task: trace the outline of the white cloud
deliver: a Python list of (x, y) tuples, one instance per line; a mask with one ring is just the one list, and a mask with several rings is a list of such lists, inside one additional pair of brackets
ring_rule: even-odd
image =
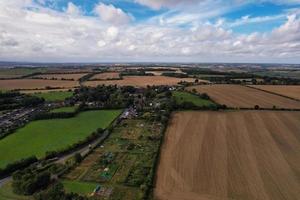
[(68, 5), (66, 9), (66, 13), (70, 14), (71, 15), (78, 15), (82, 14), (82, 13), (81, 9), (71, 2), (68, 2)]
[(194, 5), (200, 3), (200, 2), (204, 2), (206, 0), (135, 0), (136, 2), (141, 4), (144, 5), (148, 6), (154, 9), (159, 9), (163, 7), (171, 8), (173, 7), (182, 6), (186, 6), (194, 4)]
[(103, 3), (100, 3), (95, 7), (94, 12), (99, 16), (100, 16), (103, 21), (106, 22), (119, 25), (125, 24), (129, 23), (132, 19), (132, 17), (127, 14), (122, 10), (119, 8), (117, 8), (110, 4), (111, 5), (107, 5)]
[(216, 0), (135, 0), (135, 2), (140, 3), (138, 4), (144, 5), (157, 10), (163, 8), (198, 8), (199, 5), (216, 5), (221, 3), (222, 2), (228, 5), (228, 4), (234, 6), (234, 5), (252, 3), (257, 3), (269, 2), (277, 4), (300, 4), (300, 0), (228, 0), (224, 1)]
[[(292, 14), (286, 19), (284, 24), (269, 33), (237, 34), (224, 27), (224, 20), (220, 20), (217, 25), (199, 22), (191, 28), (179, 28), (174, 20), (174, 25), (162, 26), (155, 23), (131, 23), (123, 25), (122, 20), (104, 20), (94, 16), (72, 15), (66, 12), (59, 12), (28, 1), (16, 0), (0, 1), (0, 60), (23, 61), (50, 61), (54, 62), (63, 61), (69, 62), (116, 61), (172, 61), (205, 62), (209, 61), (264, 62), (300, 62), (300, 20), (297, 14)], [(241, 19), (246, 21), (253, 20), (252, 16)], [(173, 24), (171, 19), (168, 24)], [(112, 6), (113, 10), (118, 9)], [(124, 14), (115, 14), (119, 16)], [(193, 19), (187, 21), (192, 22)]]

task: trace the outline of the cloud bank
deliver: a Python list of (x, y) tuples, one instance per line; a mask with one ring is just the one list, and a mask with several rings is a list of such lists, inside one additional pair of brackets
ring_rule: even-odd
[[(0, 1), (0, 60), (21, 61), (73, 62), (142, 61), (191, 62), (285, 62), (300, 63), (300, 20), (297, 13), (290, 13), (286, 16), (281, 16), (285, 22), (279, 27), (267, 33), (236, 34), (227, 26), (223, 26), (222, 19), (217, 23), (198, 22), (187, 28), (180, 27), (180, 22), (175, 20), (170, 23), (154, 23), (152, 19), (143, 23), (136, 23), (131, 15), (121, 9), (109, 4), (100, 3), (95, 6), (94, 10), (95, 16), (84, 15), (82, 9), (71, 2), (64, 11), (57, 11), (43, 6), (30, 0), (12, 0), (8, 1)], [(136, 0), (157, 10), (163, 6), (179, 5), (181, 1), (156, 1)], [(245, 17), (234, 23), (246, 23), (250, 20), (270, 20)], [(190, 21), (195, 21), (192, 17)]]

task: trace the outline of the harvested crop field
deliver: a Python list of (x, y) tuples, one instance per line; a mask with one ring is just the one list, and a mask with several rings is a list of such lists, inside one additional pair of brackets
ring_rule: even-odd
[(104, 80), (111, 79), (116, 79), (120, 78), (119, 75), (119, 73), (115, 72), (108, 72), (106, 73), (102, 73), (94, 75), (91, 79), (91, 80), (96, 79)]
[(69, 74), (43, 74), (34, 76), (33, 78), (39, 78), (51, 80), (51, 79), (64, 80), (62, 79), (71, 80), (75, 80), (75, 81), (80, 79), (82, 77), (88, 74), (84, 73), (71, 73)]
[(181, 81), (194, 82), (194, 79), (190, 78), (183, 78), (183, 79), (171, 77), (159, 76), (124, 76), (122, 80), (101, 81), (88, 81), (84, 83), (85, 85), (90, 86), (95, 86), (104, 84), (105, 85), (114, 85), (116, 84), (122, 86), (128, 86), (128, 85), (132, 86), (141, 87), (145, 87), (148, 85), (175, 85), (177, 84)]
[(300, 100), (300, 86), (284, 85), (251, 85), (251, 87), (257, 88), (263, 90), (274, 93), (285, 96)]
[(206, 93), (216, 102), (220, 104), (224, 104), (230, 107), (247, 108), (254, 108), (255, 105), (259, 105), (260, 108), (273, 108), (274, 105), (276, 108), (299, 109), (300, 107), (300, 102), (295, 101), (290, 99), (255, 89), (243, 86), (237, 85), (200, 85), (198, 86), (189, 87), (188, 90), (196, 89), (198, 93)]
[(0, 89), (8, 90), (21, 89), (43, 89), (50, 86), (51, 87), (68, 88), (72, 88), (80, 85), (79, 84), (77, 81), (68, 81), (54, 80), (50, 80), (30, 79), (11, 79), (9, 80), (0, 80)]
[(174, 114), (166, 133), (159, 164), (155, 192), (155, 199), (162, 200), (230, 200), (234, 199), (251, 200), (293, 200), (300, 199), (300, 112), (264, 111), (240, 111), (238, 112), (179, 112)]

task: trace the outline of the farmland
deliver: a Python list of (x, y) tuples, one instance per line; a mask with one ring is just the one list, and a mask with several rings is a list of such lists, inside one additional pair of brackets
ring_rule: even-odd
[(8, 90), (21, 89), (19, 90), (26, 89), (44, 89), (47, 87), (67, 88), (71, 88), (79, 86), (79, 83), (76, 81), (71, 81), (53, 80), (49, 80), (31, 79), (12, 79), (8, 80), (0, 80), (0, 89)]
[(11, 183), (7, 183), (1, 187), (0, 188), (0, 200), (33, 200), (33, 197), (29, 196), (18, 195), (13, 192), (13, 187), (12, 189)]
[(197, 106), (201, 107), (202, 106), (207, 106), (214, 105), (214, 103), (208, 100), (203, 99), (193, 94), (191, 94), (187, 92), (177, 91), (173, 91), (172, 94), (178, 104), (181, 104), (185, 102), (190, 102)]
[(84, 83), (87, 86), (95, 86), (104, 84), (105, 85), (112, 85), (116, 84), (120, 86), (125, 86), (129, 85), (139, 87), (145, 87), (148, 85), (176, 85), (181, 81), (194, 82), (194, 79), (190, 78), (186, 78), (182, 79), (178, 78), (161, 76), (124, 76), (122, 80), (118, 80), (100, 81), (88, 81)]
[(38, 73), (45, 72), (48, 70), (44, 68), (14, 68), (12, 69), (8, 68), (6, 69), (0, 69), (0, 78), (16, 78), (32, 74), (33, 73)]
[(300, 86), (288, 85), (254, 85), (250, 87), (252, 87), (256, 88), (270, 92), (278, 94), (289, 97), (300, 100)]
[(82, 195), (87, 195), (91, 194), (91, 192), (95, 189), (98, 184), (96, 183), (77, 182), (75, 182), (77, 181), (65, 181), (61, 182), (63, 183), (65, 189), (67, 193), (75, 192)]
[(212, 200), (223, 199), (264, 200), (268, 199), (277, 200), (295, 200), (300, 198), (300, 159), (299, 155), (300, 149), (300, 112), (248, 111), (243, 111), (233, 112), (178, 112), (173, 115), (166, 133), (157, 174), (157, 179), (155, 193), (155, 199), (164, 200), (168, 199), (177, 200), (190, 199), (188, 200), (208, 199)]
[(69, 112), (76, 112), (74, 111), (78, 108), (75, 106), (71, 107), (71, 106), (67, 107), (63, 107), (54, 109), (49, 112), (54, 113)]
[(44, 156), (47, 151), (55, 151), (60, 150), (88, 137), (94, 131), (98, 128), (105, 128), (120, 114), (121, 110), (103, 110), (99, 111), (89, 111), (80, 113), (76, 117), (63, 119), (40, 120), (31, 122), (24, 127), (19, 129), (14, 133), (8, 136), (0, 141), (0, 152), (7, 152), (4, 154), (0, 153), (0, 168), (4, 168), (7, 164), (23, 158), (35, 155), (40, 158)]
[[(140, 188), (145, 186), (146, 182), (151, 176), (151, 171), (153, 164), (159, 145), (160, 132), (162, 125), (157, 122), (150, 122), (140, 119), (129, 119), (123, 121), (116, 127), (102, 146), (94, 150), (87, 158), (83, 160), (81, 164), (64, 177), (71, 185), (79, 183), (77, 182), (92, 183), (99, 183), (106, 192), (110, 194), (108, 199), (133, 199), (137, 200), (142, 198), (144, 192)], [(81, 192), (81, 188), (75, 189), (72, 192)], [(90, 194), (94, 188), (93, 188), (89, 190)]]
[(259, 105), (260, 108), (273, 108), (274, 105), (276, 108), (280, 108), (299, 109), (300, 107), (300, 102), (295, 101), (287, 98), (261, 91), (251, 88), (238, 85), (203, 85), (190, 87), (187, 90), (191, 90), (195, 88), (198, 93), (206, 93), (216, 102), (220, 104), (224, 104), (230, 107), (237, 108), (235, 107), (242, 108), (254, 108), (255, 105)]
[(118, 72), (104, 72), (106, 73), (102, 73), (94, 75), (91, 79), (92, 80), (96, 79), (96, 80), (100, 79), (99, 80), (116, 79), (120, 78), (120, 77)]
[(69, 97), (71, 97), (73, 94), (73, 92), (67, 91), (52, 91), (54, 92), (40, 93), (35, 93), (31, 95), (36, 96), (40, 98), (44, 98), (47, 101), (62, 101)]
[(82, 77), (86, 75), (86, 73), (75, 73), (63, 74), (59, 73), (61, 74), (42, 74), (31, 77), (34, 78), (40, 78), (49, 80), (53, 79), (58, 80), (75, 80), (75, 81), (80, 79)]

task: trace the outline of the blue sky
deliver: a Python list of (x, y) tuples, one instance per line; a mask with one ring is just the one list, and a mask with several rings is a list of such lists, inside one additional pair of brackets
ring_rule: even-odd
[[(284, 16), (291, 10), (296, 9), (300, 9), (300, 1), (294, 1), (283, 3), (286, 1), (247, 1), (250, 3), (244, 3), (236, 7), (232, 6), (233, 8), (225, 12), (215, 16), (209, 16), (203, 20), (213, 23), (217, 21), (220, 18), (224, 19), (230, 23), (247, 16), (250, 18), (265, 17), (274, 17), (274, 19), (258, 22), (240, 25), (231, 27), (232, 30), (239, 33), (264, 32), (272, 31), (273, 29), (282, 25), (285, 21)], [(159, 9), (150, 7), (133, 0), (45, 0), (44, 6), (60, 11), (64, 11), (68, 6), (68, 3), (71, 2), (82, 9), (84, 15), (91, 16), (95, 16), (94, 8), (97, 4), (102, 3), (109, 5), (113, 5), (114, 7), (122, 9), (126, 13), (132, 15), (134, 19), (132, 23), (144, 23), (148, 21), (152, 18), (160, 16), (166, 13), (170, 13), (191, 12), (189, 8), (186, 9), (178, 7), (163, 6)], [(181, 23), (179, 27), (188, 27)], [(197, 10), (193, 10), (192, 12), (197, 14)], [(196, 0), (193, 4), (197, 5)], [(202, 12), (200, 8), (198, 12)], [(282, 15), (282, 17), (275, 17)]]
[(300, 63), (300, 0), (147, 0), (8, 0), (0, 0), (0, 60), (73, 62), (119, 62), (123, 61), (194, 62), (269, 62)]

